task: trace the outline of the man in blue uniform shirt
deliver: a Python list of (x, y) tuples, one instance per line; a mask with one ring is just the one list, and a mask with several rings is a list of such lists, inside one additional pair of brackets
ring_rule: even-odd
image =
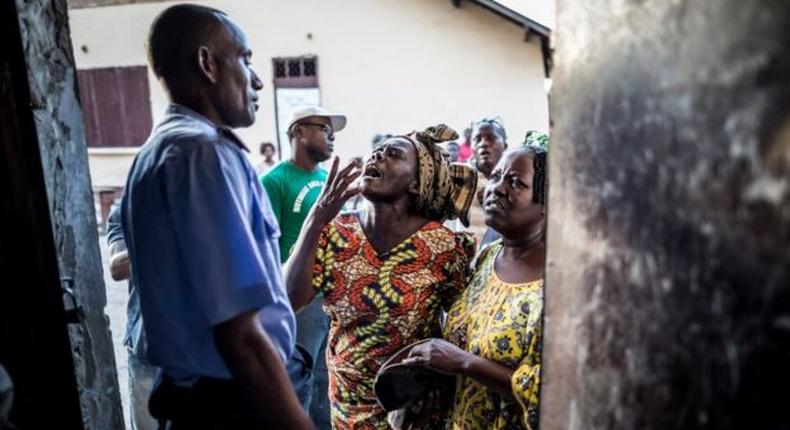
[(197, 5), (176, 5), (165, 10), (154, 20), (148, 38), (149, 64), (169, 95), (170, 106), (135, 159), (122, 203), (122, 223), (134, 278), (138, 286), (148, 342), (148, 359), (162, 369), (162, 378), (151, 396), (150, 410), (157, 419), (170, 421), (174, 428), (314, 428), (296, 396), (304, 370), (299, 352), (294, 348), (295, 321), (281, 275), (278, 244), (279, 228), (253, 168), (242, 151), (246, 148), (230, 129), (253, 125), (261, 82), (250, 66), (251, 53), (243, 32), (221, 11)]
[(109, 251), (109, 271), (113, 280), (118, 281), (126, 280), (128, 285), (127, 320), (124, 341), (128, 354), (129, 410), (131, 430), (152, 430), (158, 428), (158, 424), (151, 416), (148, 410), (148, 401), (158, 370), (156, 366), (151, 365), (147, 358), (147, 343), (141, 315), (139, 293), (134, 281), (131, 277), (131, 269), (121, 224), (120, 207), (114, 204), (107, 219), (107, 239)]

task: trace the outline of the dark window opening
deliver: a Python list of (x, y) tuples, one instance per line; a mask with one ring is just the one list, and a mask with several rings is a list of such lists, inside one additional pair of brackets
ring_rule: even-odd
[(318, 74), (317, 57), (309, 55), (308, 56), (273, 58), (274, 76), (274, 83), (275, 87), (284, 88), (295, 88), (318, 87)]
[(288, 63), (289, 77), (298, 77), (302, 75), (301, 70), (301, 61), (297, 60), (289, 60)]
[(277, 78), (284, 78), (286, 77), (285, 68), (285, 61), (276, 59), (274, 61), (274, 77)]
[(303, 72), (304, 76), (315, 76), (316, 74), (316, 63), (315, 58), (308, 58), (303, 61)]

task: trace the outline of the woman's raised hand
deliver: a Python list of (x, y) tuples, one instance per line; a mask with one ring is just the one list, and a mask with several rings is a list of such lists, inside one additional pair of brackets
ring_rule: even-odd
[(346, 202), (352, 197), (359, 193), (360, 189), (359, 185), (350, 186), (362, 173), (360, 160), (356, 159), (351, 160), (343, 169), (338, 171), (339, 165), (339, 159), (336, 155), (332, 162), (332, 166), (326, 182), (319, 198), (315, 205), (314, 214), (314, 218), (322, 225), (326, 225), (336, 217)]

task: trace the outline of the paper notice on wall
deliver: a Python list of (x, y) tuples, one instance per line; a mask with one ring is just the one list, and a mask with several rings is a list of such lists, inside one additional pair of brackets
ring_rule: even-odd
[(305, 107), (320, 105), (320, 92), (318, 88), (279, 88), (275, 91), (280, 160), (281, 159), (288, 159), (291, 155), (291, 151), (290, 142), (287, 135), (287, 128), (288, 122), (293, 112)]

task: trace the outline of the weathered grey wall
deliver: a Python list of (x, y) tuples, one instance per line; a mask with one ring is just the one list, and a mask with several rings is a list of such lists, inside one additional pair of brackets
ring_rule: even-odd
[(28, 68), (31, 96), (54, 231), (61, 276), (72, 278), (77, 300), (83, 311), (82, 324), (72, 325), (70, 332), (85, 428), (103, 430), (124, 428), (108, 319), (104, 313), (106, 301), (93, 200), (89, 175), (82, 117), (77, 98), (74, 63), (69, 33), (66, 0), (46, 0), (32, 1), (16, 0)]
[(541, 423), (543, 429), (768, 429), (789, 428), (790, 344), (790, 1), (559, 0), (552, 105), (553, 129), (550, 180), (546, 324)]

